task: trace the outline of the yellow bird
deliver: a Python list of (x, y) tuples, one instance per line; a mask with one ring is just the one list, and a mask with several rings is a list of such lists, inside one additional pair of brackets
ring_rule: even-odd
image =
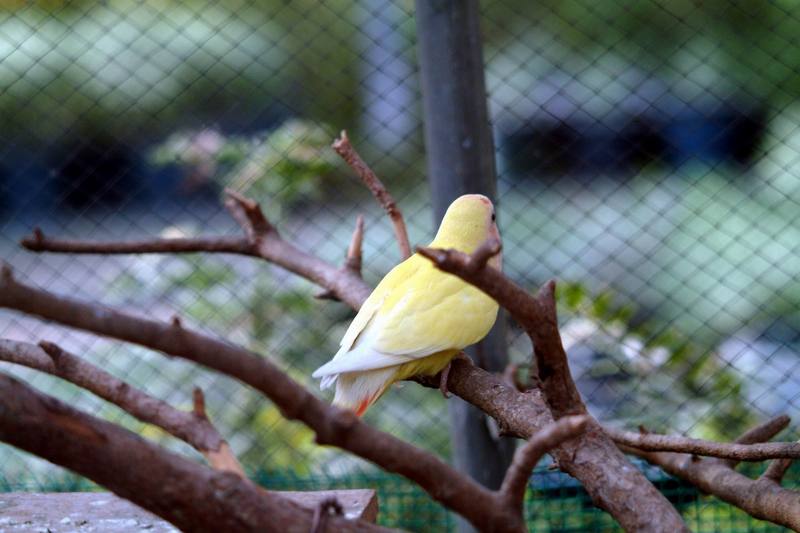
[[(381, 281), (364, 303), (341, 340), (340, 349), (329, 362), (317, 369), (312, 376), (321, 379), (321, 388), (326, 389), (337, 383), (333, 404), (354, 410), (359, 417), (382, 395), (391, 384), (415, 375), (434, 375), (443, 370), (462, 349), (479, 341), (488, 334), (497, 317), (498, 304), (483, 292), (453, 275), (440, 271), (427, 258), (414, 254), (391, 270)], [(470, 254), (490, 237), (499, 238), (493, 205), (486, 196), (475, 194), (460, 196), (449, 207), (434, 239), (429, 246), (435, 248), (452, 248)], [(492, 266), (500, 270), (501, 258), (499, 254), (488, 262)]]

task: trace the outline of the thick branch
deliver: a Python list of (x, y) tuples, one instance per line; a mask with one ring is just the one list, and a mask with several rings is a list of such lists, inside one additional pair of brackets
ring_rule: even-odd
[(411, 255), (411, 249), (403, 216), (394, 199), (377, 176), (363, 160), (351, 144), (346, 132), (342, 131), (340, 137), (333, 142), (332, 147), (336, 152), (356, 173), (388, 214), (392, 222), (395, 235), (403, 260)]
[[(543, 397), (555, 418), (587, 412), (572, 378), (558, 328), (554, 295), (555, 283), (549, 282), (533, 297), (497, 270), (487, 265), (487, 258), (500, 249), (496, 242), (483, 243), (471, 256), (457, 251), (426, 248), (418, 249), (418, 253), (430, 259), (440, 269), (458, 276), (482, 290), (508, 310), (527, 332), (533, 344)], [(552, 452), (561, 469), (580, 479), (596, 504), (613, 515), (627, 531), (655, 530), (668, 531), (685, 531), (686, 527), (676, 510), (637, 469), (631, 465), (594, 419), (590, 418), (586, 431), (574, 439), (564, 443)]]
[(412, 480), (444, 505), (462, 515), (479, 528), (486, 531), (521, 530), (522, 518), (506, 512), (496, 505), (475, 505), (481, 501), (494, 501), (494, 494), (454, 469), (431, 454), (368, 426), (352, 414), (322, 402), (264, 358), (241, 348), (185, 328), (134, 316), (102, 306), (85, 303), (59, 296), (16, 282), (6, 268), (0, 284), (0, 306), (18, 310), (91, 332), (131, 342), (193, 361), (226, 374), (252, 386), (274, 401), (286, 418), (301, 421), (313, 430), (319, 443), (337, 446), (374, 463), (388, 471), (398, 473)]
[(22, 365), (53, 375), (79, 386), (116, 405), (141, 421), (155, 425), (189, 444), (205, 456), (214, 468), (233, 472), (244, 477), (243, 469), (234, 456), (229, 446), (205, 415), (205, 411), (192, 413), (179, 410), (160, 400), (152, 397), (52, 343), (43, 342), (38, 346), (32, 344), (0, 339), (0, 360)]
[(607, 427), (606, 431), (616, 443), (646, 451), (662, 451), (682, 453), (742, 461), (759, 461), (778, 458), (800, 458), (800, 443), (792, 442), (772, 442), (747, 444), (714, 442), (677, 435), (662, 435), (658, 434), (633, 432)]
[[(41, 393), (8, 376), (0, 374), (0, 440), (81, 474), (170, 522), (182, 530), (201, 532), (309, 531), (313, 521), (313, 512), (277, 495), (262, 490), (250, 482), (232, 473), (214, 470), (192, 462), (157, 446), (120, 427), (95, 418)], [(379, 526), (331, 516), (328, 523), (334, 531), (386, 531)]]
[(507, 471), (500, 490), (502, 497), (506, 499), (507, 503), (521, 513), (523, 505), (524, 494), (533, 469), (546, 452), (566, 440), (574, 437), (584, 429), (589, 421), (587, 416), (572, 416), (563, 418), (536, 433), (523, 445), (516, 452), (513, 460)]

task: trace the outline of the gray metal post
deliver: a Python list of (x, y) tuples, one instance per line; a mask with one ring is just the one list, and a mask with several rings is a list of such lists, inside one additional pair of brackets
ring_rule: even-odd
[[(416, 0), (416, 21), (421, 71), (427, 168), (437, 225), (452, 199), (466, 193), (482, 193), (496, 201), (496, 180), (493, 142), (488, 117), (477, 0)], [(487, 487), (498, 488), (512, 455), (514, 443), (508, 439), (495, 439), (484, 414), (458, 398), (449, 400), (451, 416), (451, 432), (455, 465)], [(507, 364), (507, 347), (505, 341), (504, 315), (500, 315), (496, 326), (486, 339), (468, 352), (475, 361), (489, 371), (501, 372)], [(462, 532), (471, 528), (463, 521), (459, 528)]]

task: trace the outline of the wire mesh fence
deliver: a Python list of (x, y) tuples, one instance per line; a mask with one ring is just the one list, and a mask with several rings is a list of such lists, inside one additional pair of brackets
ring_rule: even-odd
[[(800, 200), (800, 106), (800, 12), (781, 2), (538, 2), (497, 0), (481, 2), (485, 68), (499, 179), (498, 217), (505, 247), (505, 270), (531, 289), (552, 276), (562, 281), (559, 297), (562, 331), (576, 381), (593, 415), (607, 422), (728, 440), (765, 416), (794, 412), (800, 402), (800, 285), (800, 226), (795, 222)], [(18, 240), (38, 225), (46, 234), (85, 239), (127, 239), (160, 235), (233, 234), (239, 231), (220, 204), (221, 187), (231, 187), (255, 197), (285, 237), (331, 261), (341, 261), (357, 214), (366, 214), (365, 277), (373, 284), (399, 259), (388, 221), (328, 145), (342, 127), (393, 192), (406, 215), (412, 243), (425, 243), (434, 233), (425, 170), (413, 3), (384, 0), (274, 1), (229, 2), (8, 2), (0, 11), (0, 118), (0, 255), (20, 277), (43, 287), (166, 319), (176, 313), (189, 324), (266, 354), (312, 388), (311, 371), (332, 355), (351, 315), (343, 305), (314, 301), (312, 285), (272, 266), (245, 258), (214, 256), (106, 256), (35, 254), (19, 249)], [(453, 521), (402, 482), (376, 473), (363, 462), (313, 444), (310, 431), (285, 421), (271, 404), (232, 381), (179, 361), (0, 310), (0, 338), (54, 341), (172, 404), (189, 407), (193, 385), (205, 388), (209, 413), (250, 471), (260, 473), (265, 485), (293, 489), (375, 484), (380, 490), (387, 523), (417, 529)], [(396, 386), (367, 417), (370, 423), (447, 457), (450, 447), (444, 399), (415, 385)], [(5, 490), (54, 490), (77, 486), (74, 476), (4, 445), (0, 449), (0, 479)], [(76, 388), (47, 376), (0, 362), (1, 369), (90, 411), (189, 454), (194, 452)], [(591, 511), (579, 524), (572, 509), (589, 509), (586, 498), (559, 480), (553, 497), (531, 500), (531, 509), (558, 530), (613, 527)], [(688, 489), (676, 489), (688, 499), (683, 512), (701, 530), (763, 530), (761, 525)], [(528, 340), (510, 328), (510, 358), (524, 365), (531, 355)]]

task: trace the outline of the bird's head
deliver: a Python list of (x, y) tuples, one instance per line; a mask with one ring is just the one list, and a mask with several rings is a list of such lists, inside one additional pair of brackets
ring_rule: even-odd
[(472, 252), (490, 237), (500, 239), (493, 204), (487, 197), (479, 194), (468, 194), (459, 197), (450, 205), (443, 218), (436, 236), (430, 246), (437, 248), (454, 248), (467, 254)]

